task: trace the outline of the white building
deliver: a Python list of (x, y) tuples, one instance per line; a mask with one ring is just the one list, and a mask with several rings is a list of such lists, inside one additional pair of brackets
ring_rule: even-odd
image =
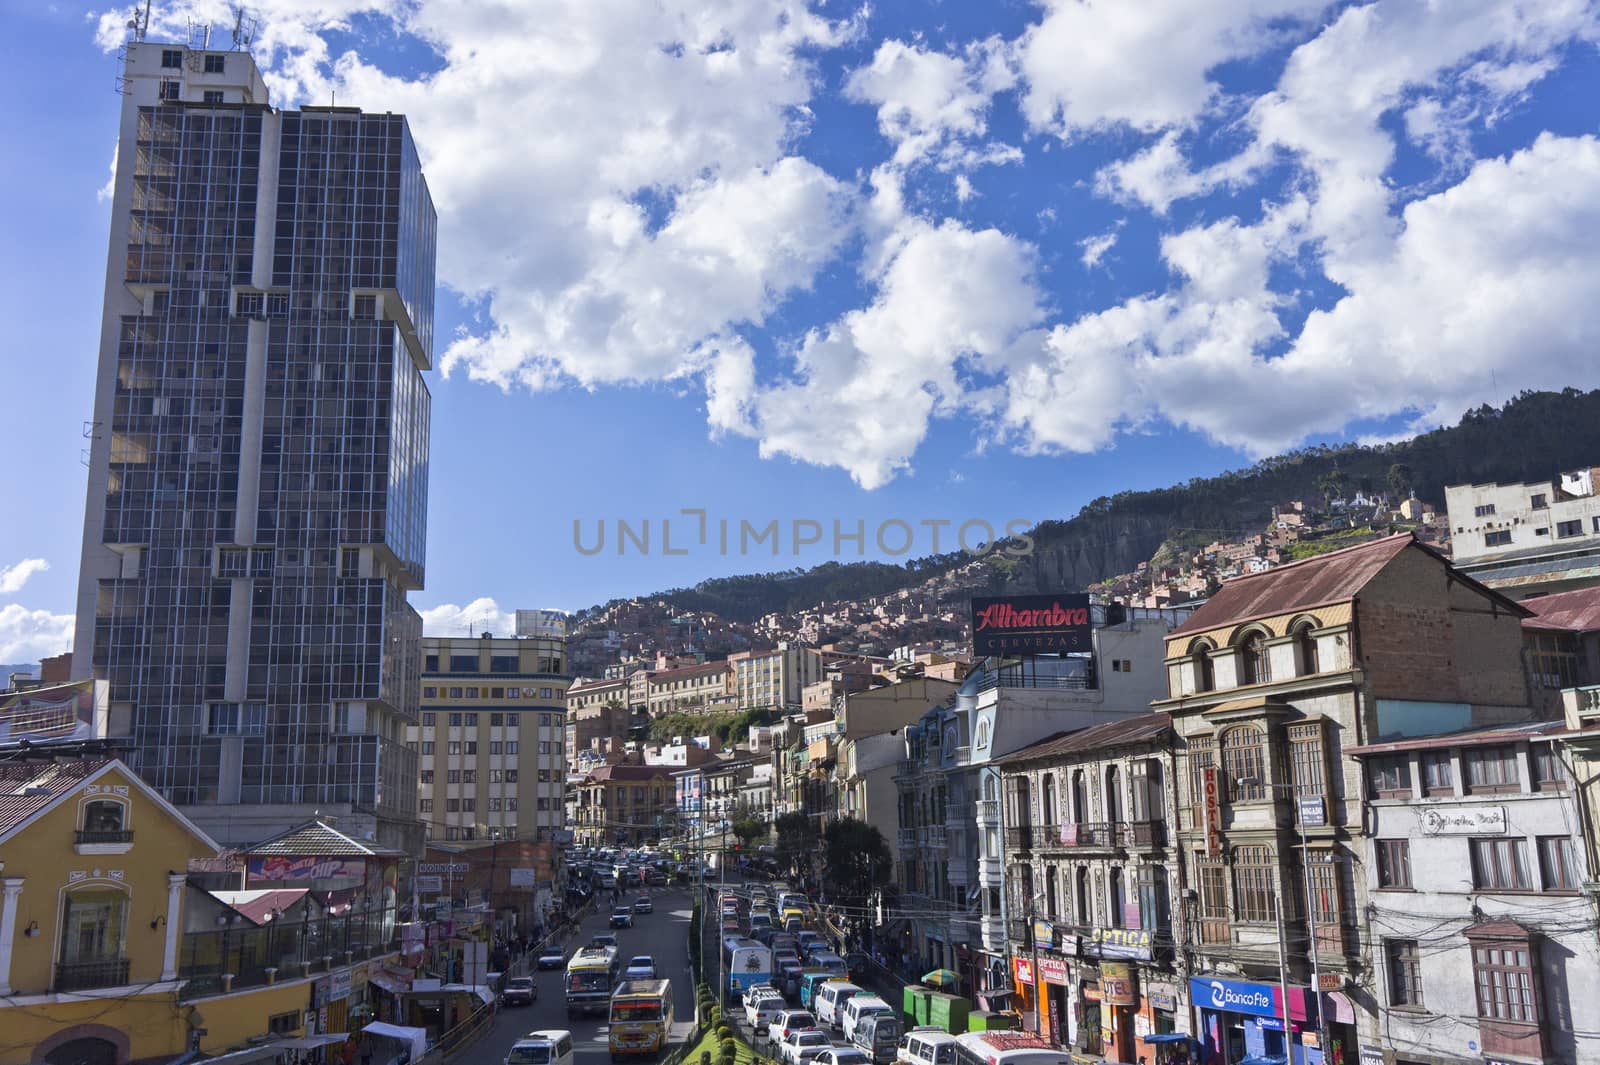
[(1561, 474), (1556, 480), (1514, 484), (1453, 485), (1445, 490), (1453, 560), (1459, 569), (1503, 593), (1519, 598), (1532, 593), (1545, 594), (1595, 583), (1600, 577), (1600, 496), (1595, 493), (1596, 470), (1591, 468)]
[(1445, 1065), (1481, 1061), (1600, 1062), (1600, 939), (1595, 932), (1595, 901), (1583, 891), (1588, 864), (1576, 796), (1557, 736), (1565, 730), (1562, 722), (1542, 722), (1349, 749), (1363, 764), (1368, 793), (1365, 867), (1370, 904), (1368, 926), (1386, 1061)]

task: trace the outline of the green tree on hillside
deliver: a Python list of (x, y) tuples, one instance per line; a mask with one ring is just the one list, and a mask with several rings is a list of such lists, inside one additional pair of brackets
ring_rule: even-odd
[(1387, 486), (1392, 498), (1392, 502), (1396, 504), (1411, 497), (1413, 476), (1410, 466), (1404, 463), (1394, 463), (1389, 468), (1386, 480)]

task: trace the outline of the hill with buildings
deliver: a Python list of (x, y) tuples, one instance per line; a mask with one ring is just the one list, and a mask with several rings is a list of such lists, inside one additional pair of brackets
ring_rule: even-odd
[(715, 578), (641, 599), (612, 601), (577, 615), (575, 665), (663, 652), (717, 656), (786, 639), (826, 642), (879, 654), (914, 644), (952, 644), (965, 641), (966, 599), (975, 593), (1092, 590), (1121, 599), (1155, 605), (1201, 596), (1221, 579), (1344, 546), (1400, 528), (1413, 528), (1425, 539), (1447, 546), (1448, 532), (1441, 519), (1445, 485), (1551, 479), (1561, 470), (1592, 465), (1600, 454), (1600, 391), (1526, 392), (1499, 408), (1485, 406), (1469, 412), (1455, 425), (1389, 444), (1310, 447), (1263, 460), (1247, 468), (1160, 489), (1097, 497), (1069, 519), (1042, 522), (1031, 531), (1033, 550), (1019, 558), (996, 552), (978, 558), (960, 551), (893, 564), (868, 562)]

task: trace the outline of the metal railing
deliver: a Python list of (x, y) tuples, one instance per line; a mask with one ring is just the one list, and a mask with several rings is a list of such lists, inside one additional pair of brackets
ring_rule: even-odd
[(129, 983), (129, 960), (125, 958), (113, 958), (85, 962), (61, 963), (57, 966), (55, 990), (61, 992), (123, 986)]
[(75, 834), (75, 844), (98, 844), (107, 843), (111, 844), (132, 843), (134, 833), (130, 830), (112, 830), (90, 829), (88, 830), (78, 830)]
[(1064, 824), (1056, 830), (1056, 838), (1046, 845), (1070, 849), (1085, 848), (1111, 848), (1115, 843), (1117, 825), (1106, 822)]
[(898, 844), (902, 847), (913, 847), (917, 846), (918, 840), (918, 833), (916, 828), (900, 828), (897, 833), (898, 837)]
[(1117, 827), (1119, 845), (1125, 848), (1138, 849), (1152, 849), (1164, 846), (1166, 841), (1165, 821), (1136, 821), (1119, 823)]
[(979, 800), (975, 803), (977, 820), (983, 822), (994, 822), (998, 820), (999, 814), (999, 800), (988, 799), (986, 800)]

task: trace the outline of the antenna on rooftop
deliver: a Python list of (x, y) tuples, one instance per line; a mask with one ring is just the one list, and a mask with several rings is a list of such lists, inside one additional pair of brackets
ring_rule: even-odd
[(148, 31), (151, 6), (151, 0), (147, 0), (142, 12), (136, 8), (126, 25), (131, 32), (135, 41), (140, 41), (144, 40)]
[(259, 18), (248, 16), (243, 4), (234, 6), (235, 19), (232, 31), (232, 43), (234, 51), (245, 51), (249, 50), (258, 31), (260, 22)]

